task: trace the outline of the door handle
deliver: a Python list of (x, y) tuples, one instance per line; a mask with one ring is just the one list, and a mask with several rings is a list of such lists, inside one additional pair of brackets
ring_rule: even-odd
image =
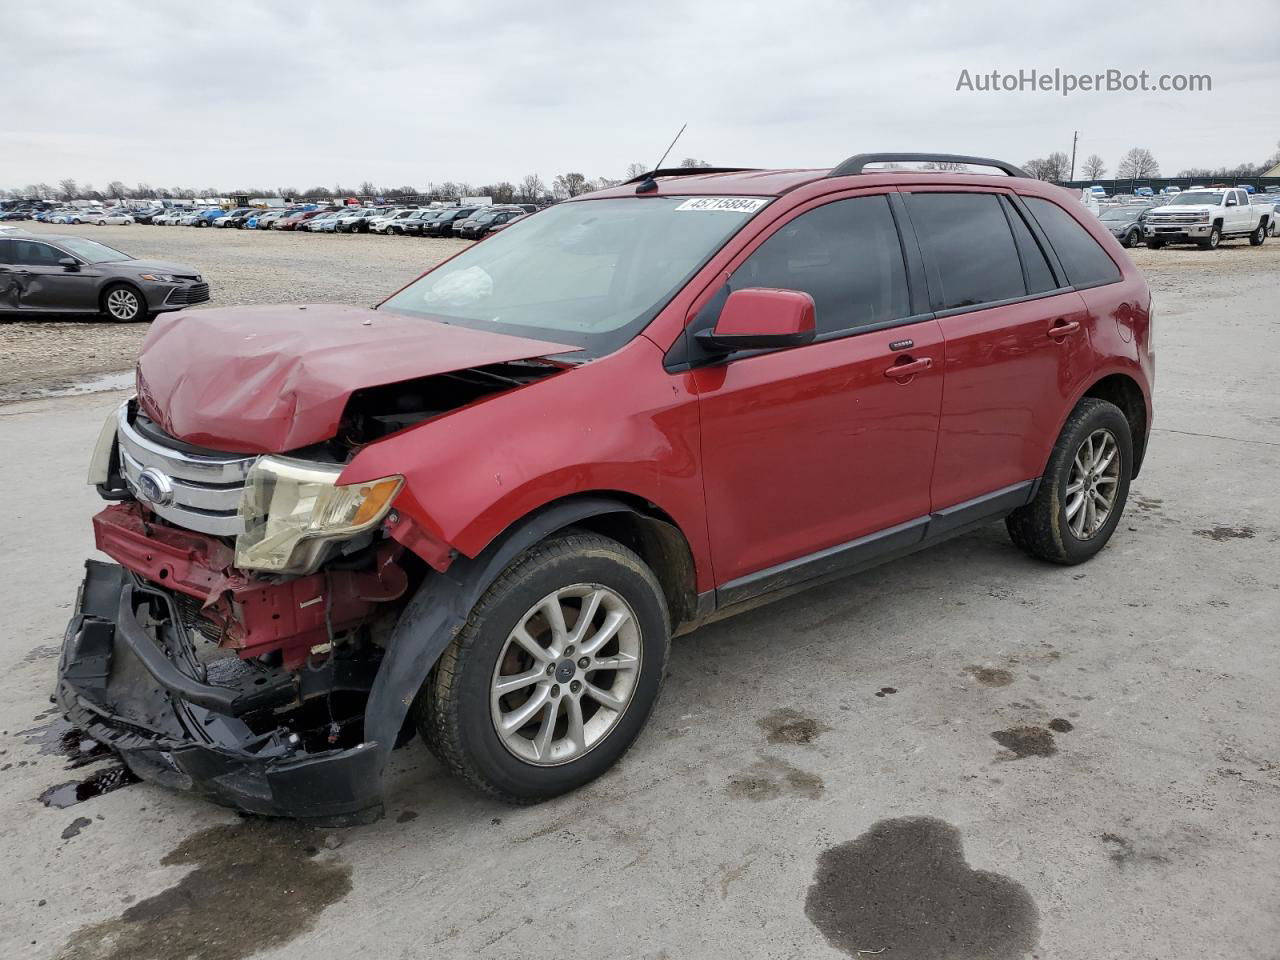
[(884, 377), (902, 380), (908, 379), (931, 368), (933, 363), (932, 359), (927, 357), (916, 360), (909, 360), (895, 364), (884, 371)]
[(1064, 321), (1060, 320), (1048, 329), (1048, 336), (1059, 340), (1069, 335), (1074, 334), (1080, 330), (1080, 323), (1077, 321)]

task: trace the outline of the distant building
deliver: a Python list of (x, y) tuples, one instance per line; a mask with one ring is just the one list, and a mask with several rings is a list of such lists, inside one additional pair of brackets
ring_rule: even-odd
[(1280, 178), (1280, 163), (1277, 163), (1276, 165), (1261, 174), (1261, 177), (1268, 178)]

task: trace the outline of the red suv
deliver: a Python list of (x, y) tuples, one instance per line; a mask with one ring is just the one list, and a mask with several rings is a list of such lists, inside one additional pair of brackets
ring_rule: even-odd
[[(1109, 231), (1063, 191), (996, 160), (944, 155), (883, 154), (852, 157), (832, 170), (664, 170), (539, 212), (442, 263), (373, 309), (318, 305), (211, 309), (156, 320), (139, 355), (136, 394), (105, 425), (90, 476), (110, 505), (94, 518), (97, 546), (116, 563), (90, 562), (59, 665), (58, 703), (86, 734), (115, 746), (137, 774), (255, 812), (347, 822), (379, 815), (387, 756), (416, 730), (452, 771), (491, 795), (519, 803), (555, 796), (600, 776), (634, 741), (656, 703), (672, 636), (781, 592), (887, 560), (998, 519), (1032, 557), (1073, 565), (1100, 551), (1115, 530), (1150, 435), (1152, 367), (1150, 290)], [(892, 160), (987, 166), (989, 173), (877, 168)]]

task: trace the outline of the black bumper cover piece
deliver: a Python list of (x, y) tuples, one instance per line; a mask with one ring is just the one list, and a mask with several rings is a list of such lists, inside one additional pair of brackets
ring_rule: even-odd
[(290, 817), (336, 825), (368, 822), (382, 815), (382, 773), (386, 754), (372, 741), (348, 749), (309, 753), (284, 729), (255, 734), (240, 717), (289, 702), (295, 694), (287, 675), (231, 687), (207, 683), (181, 620), (174, 614), (166, 595), (147, 587), (121, 566), (91, 560), (64, 638), (55, 698), (71, 723), (95, 739), (114, 747), (137, 776), (169, 787), (196, 792), (216, 802), (254, 814)]

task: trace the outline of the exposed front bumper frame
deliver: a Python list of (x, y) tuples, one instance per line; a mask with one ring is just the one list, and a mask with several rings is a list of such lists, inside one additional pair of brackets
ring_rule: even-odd
[(264, 734), (255, 733), (240, 717), (293, 696), (286, 679), (267, 677), (260, 688), (254, 680), (243, 690), (209, 683), (190, 662), (190, 640), (181, 622), (173, 619), (161, 626), (133, 616), (132, 601), (135, 591), (156, 593), (119, 565), (88, 561), (76, 611), (65, 632), (55, 698), (73, 725), (117, 750), (134, 774), (167, 787), (196, 792), (216, 802), (254, 814), (291, 817), (329, 824), (365, 823), (382, 815), (382, 772), (386, 752), (372, 741), (351, 748), (309, 753), (284, 727)]

